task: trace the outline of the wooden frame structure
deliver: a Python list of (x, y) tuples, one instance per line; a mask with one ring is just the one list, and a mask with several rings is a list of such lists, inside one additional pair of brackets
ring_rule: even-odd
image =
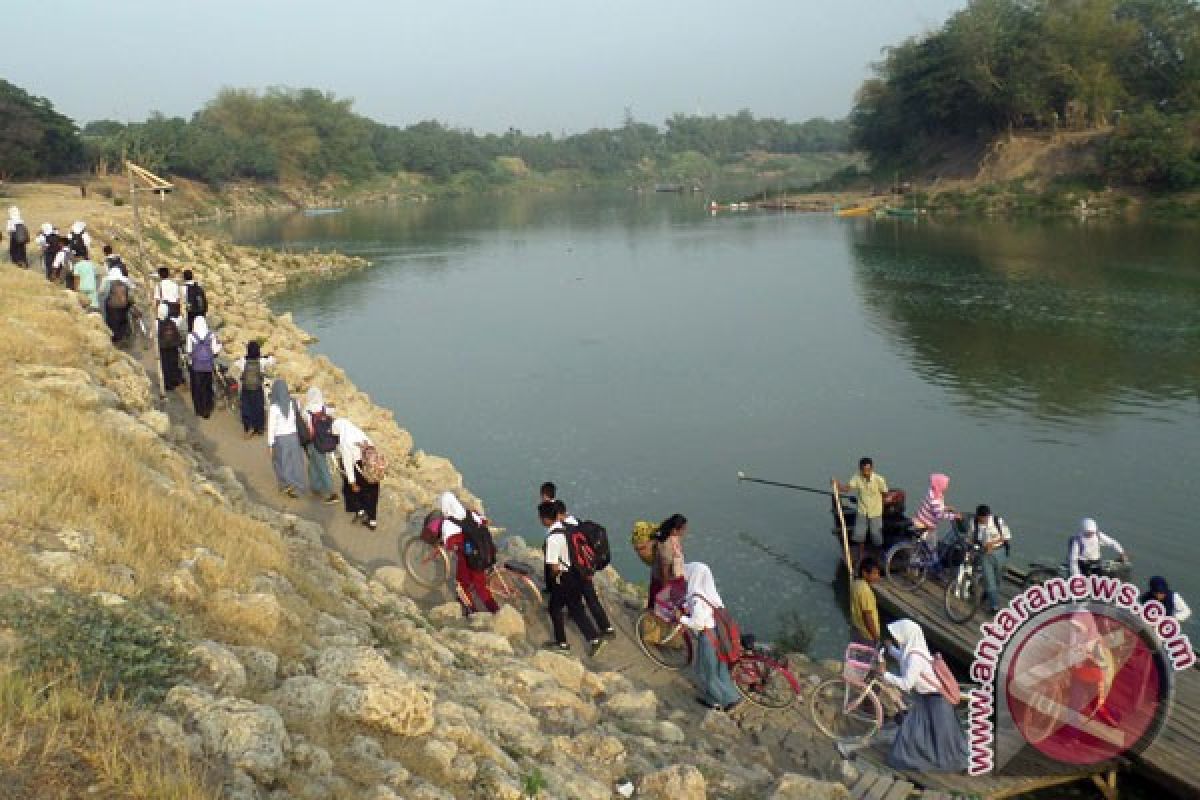
[(165, 200), (165, 194), (175, 189), (174, 185), (161, 177), (126, 159), (125, 166), (129, 182), (130, 203), (133, 211), (137, 244), (139, 266), (145, 269), (145, 260), (142, 236), (142, 222), (137, 197), (138, 192), (153, 192), (158, 194), (161, 200)]

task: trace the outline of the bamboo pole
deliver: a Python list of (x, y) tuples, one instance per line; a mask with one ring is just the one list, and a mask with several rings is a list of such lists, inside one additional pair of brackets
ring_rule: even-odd
[(840, 494), (837, 479), (831, 481), (834, 503), (840, 527), (844, 554), (849, 580), (853, 580), (854, 572), (852, 559), (850, 553), (849, 540), (847, 528), (842, 508)]

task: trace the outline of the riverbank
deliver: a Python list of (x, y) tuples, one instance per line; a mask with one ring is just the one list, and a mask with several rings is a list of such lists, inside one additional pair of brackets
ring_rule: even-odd
[[(3, 735), (38, 740), (43, 757), (0, 760), (0, 778), (38, 798), (42, 781), (76, 795), (127, 797), (134, 769), (151, 797), (169, 781), (181, 797), (291, 798), (608, 798), (627, 779), (647, 798), (842, 797), (845, 789), (817, 781), (842, 775), (841, 760), (796, 709), (772, 717), (752, 709), (733, 717), (698, 709), (682, 676), (654, 671), (627, 636), (640, 596), (614, 573), (601, 576), (602, 594), (625, 635), (587, 663), (535, 649), (547, 634), (544, 613), (460, 616), (449, 592), (421, 592), (395, 567), (397, 546), (437, 492), (451, 488), (473, 501), (450, 462), (412, 450), (411, 437), (328, 360), (307, 354), (307, 334), (265, 304), (269, 292), (291, 280), (367, 267), (366, 262), (325, 255), (283, 255), (220, 243), (151, 218), (147, 221), (146, 264), (193, 268), (208, 292), (214, 325), (232, 353), (260, 336), (295, 392), (316, 384), (339, 412), (357, 420), (390, 456), (394, 468), (384, 486), (380, 532), (368, 533), (335, 508), (278, 494), (262, 440), (244, 440), (231, 414), (198, 421), (182, 394), (161, 398), (146, 373), (151, 355), (113, 350), (99, 318), (79, 311), (75, 298), (28, 271), (0, 269), (0, 318), (9, 353), (0, 400), (10, 452), (33, 454), (0, 470), (0, 521), (8, 534), (0, 551), (0, 573), (20, 614), (5, 612), (2, 663), (8, 686), (22, 681), (39, 704), (61, 704), (86, 681), (107, 678), (126, 692), (101, 703), (76, 702), (64, 735), (30, 715), (5, 714)], [(129, 210), (83, 200), (68, 187), (30, 187), (16, 198), (30, 224), (88, 219), (93, 236), (133, 256)], [(506, 556), (535, 563), (539, 554), (514, 536), (503, 543)], [(823, 675), (821, 666), (795, 658), (798, 671)], [(47, 777), (67, 758), (79, 769), (57, 772), (53, 785)], [(81, 682), (63, 674), (83, 666)]]

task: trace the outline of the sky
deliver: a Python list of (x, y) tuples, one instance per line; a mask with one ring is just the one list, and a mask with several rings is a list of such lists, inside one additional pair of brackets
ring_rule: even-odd
[[(0, 77), (53, 102), (55, 107), (81, 124), (93, 119), (143, 120), (151, 111), (188, 117), (223, 87), (309, 86), (354, 99), (357, 111), (381, 122), (404, 125), (431, 118), (479, 131), (571, 132), (619, 124), (627, 107), (638, 120), (659, 124), (674, 112), (724, 114), (746, 108), (758, 115), (800, 120), (815, 116), (838, 118), (849, 112), (855, 91), (884, 47), (938, 26), (967, 0), (532, 0), (239, 0), (4, 0), (5, 19), (28, 19), (29, 36), (6, 35), (0, 43)], [(42, 20), (62, 25), (65, 38), (48, 53)]]

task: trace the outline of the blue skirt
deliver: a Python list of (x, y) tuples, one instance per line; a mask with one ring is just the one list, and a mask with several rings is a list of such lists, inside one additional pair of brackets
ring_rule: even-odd
[(710, 705), (723, 707), (738, 703), (742, 697), (733, 683), (729, 668), (726, 664), (720, 661), (712, 642), (706, 631), (699, 634), (693, 634), (696, 645), (695, 663), (696, 681), (703, 700)]
[(887, 764), (897, 770), (917, 772), (961, 772), (967, 769), (968, 755), (966, 732), (961, 726), (953, 706), (939, 694), (927, 694), (913, 693), (911, 697), (910, 707), (888, 755)]
[(306, 488), (306, 466), (303, 452), (297, 433), (292, 433), (275, 437), (272, 456), (274, 470), (280, 488), (291, 488), (301, 494)]

